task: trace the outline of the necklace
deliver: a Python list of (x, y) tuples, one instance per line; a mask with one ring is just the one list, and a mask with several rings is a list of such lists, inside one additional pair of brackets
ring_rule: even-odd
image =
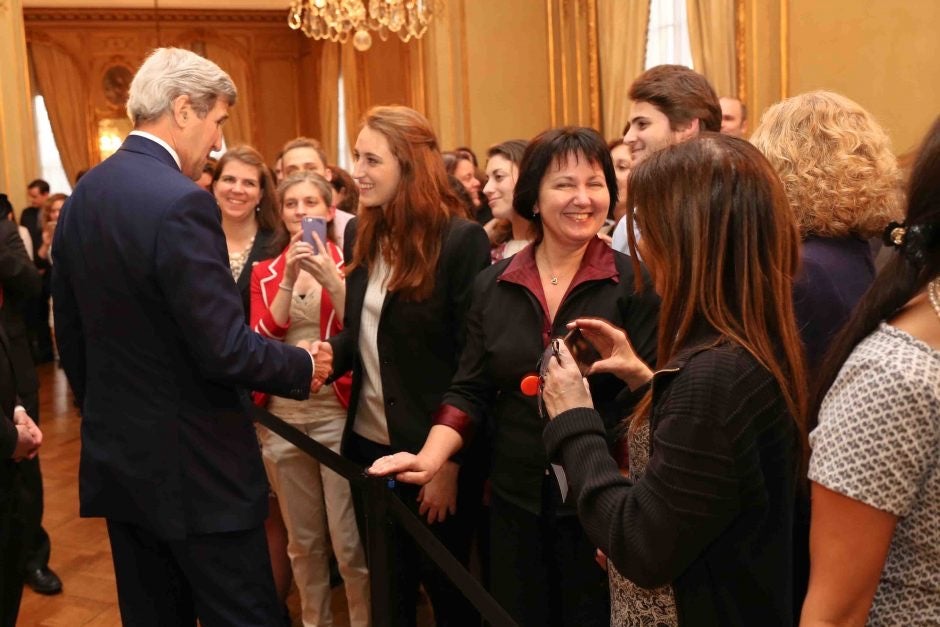
[(244, 268), (255, 240), (255, 236), (252, 236), (245, 249), (240, 252), (229, 255), (230, 266), (234, 280), (237, 282)]
[(940, 317), (940, 277), (937, 277), (928, 284), (928, 297), (933, 308), (938, 317)]
[(557, 286), (559, 283), (559, 275), (555, 272), (549, 259), (547, 254), (543, 252), (543, 256), (545, 263), (548, 267), (550, 276), (550, 283)]

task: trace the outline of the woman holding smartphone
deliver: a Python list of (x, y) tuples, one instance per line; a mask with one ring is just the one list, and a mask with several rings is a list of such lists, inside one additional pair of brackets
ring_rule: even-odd
[[(638, 354), (634, 333), (597, 319), (574, 322), (604, 357), (588, 371), (613, 373), (642, 398), (628, 422), (629, 468), (626, 476), (609, 455), (599, 399), (586, 390), (577, 363), (564, 344), (558, 344), (558, 358), (550, 357), (544, 380), (544, 400), (551, 421), (543, 432), (548, 455), (564, 467), (579, 517), (590, 539), (608, 556), (612, 609), (610, 625), (675, 626), (792, 626), (792, 509), (805, 441), (805, 375), (792, 301), (792, 278), (798, 266), (799, 242), (782, 186), (769, 162), (749, 142), (729, 136), (710, 133), (652, 154), (633, 171), (630, 180), (628, 226), (632, 251), (641, 251), (662, 301), (656, 364)], [(642, 238), (636, 241), (634, 221)]]
[[(370, 596), (367, 566), (357, 530), (349, 483), (273, 432), (259, 426), (262, 455), (271, 486), (278, 495), (278, 501), (288, 533), (288, 554), (300, 594), (304, 625), (332, 624), (328, 536), (345, 585), (351, 627), (368, 627)], [(265, 336), (291, 343), (328, 338), (340, 330), (345, 302), (345, 289), (342, 258), (327, 228), (324, 238), (308, 227), (309, 237), (304, 237), (304, 220), (315, 219), (325, 225), (330, 213), (332, 188), (321, 175), (303, 170), (283, 180), (278, 188), (283, 222), (292, 239), (280, 256), (255, 266), (251, 279), (251, 324), (255, 331)], [(272, 396), (267, 402), (268, 409), (312, 438), (338, 452), (349, 402), (350, 378), (347, 374), (302, 402)]]
[[(401, 453), (378, 461), (370, 470), (376, 474), (398, 473), (400, 481), (432, 482), (445, 462), (481, 432), (492, 438), (490, 582), (494, 596), (520, 625), (606, 626), (610, 619), (606, 577), (595, 561), (595, 545), (584, 535), (572, 506), (564, 501), (540, 438), (544, 424), (529, 386), (537, 380), (536, 365), (551, 339), (566, 334), (566, 323), (581, 316), (605, 317), (630, 330), (639, 352), (651, 360), (655, 354), (658, 299), (652, 291), (636, 292), (635, 277), (641, 286), (647, 279), (644, 272), (596, 237), (618, 193), (611, 156), (603, 139), (592, 129), (567, 127), (545, 131), (530, 141), (522, 157), (513, 200), (514, 211), (528, 221), (534, 233), (534, 244), (484, 270), (475, 282), (467, 324), (467, 339), (458, 371), (436, 414), (435, 424), (418, 456)], [(602, 372), (588, 378), (608, 426), (613, 430), (627, 410), (615, 400), (625, 389), (623, 381)]]

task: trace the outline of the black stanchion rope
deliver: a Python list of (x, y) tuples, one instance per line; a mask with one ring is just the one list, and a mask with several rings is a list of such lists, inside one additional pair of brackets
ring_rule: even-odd
[[(461, 591), (492, 627), (517, 627), (516, 623), (482, 586), (447, 549), (433, 533), (389, 489), (377, 490), (363, 490), (364, 495), (375, 494), (386, 501), (386, 507), (401, 526), (437, 565), (440, 569)], [(387, 479), (367, 475), (364, 469), (318, 442), (263, 408), (249, 404), (248, 411), (252, 419), (258, 422), (349, 481), (352, 486), (363, 488), (374, 482), (386, 482)]]

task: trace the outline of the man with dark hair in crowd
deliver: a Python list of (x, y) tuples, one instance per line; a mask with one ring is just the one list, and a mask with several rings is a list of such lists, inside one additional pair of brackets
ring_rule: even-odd
[(721, 133), (747, 139), (748, 127), (747, 107), (742, 101), (735, 97), (721, 97), (719, 101), (722, 113)]
[[(721, 108), (715, 91), (704, 76), (684, 66), (678, 65), (660, 65), (649, 69), (638, 77), (632, 84), (628, 93), (631, 103), (628, 126), (623, 142), (630, 147), (633, 166), (637, 165), (651, 154), (666, 147), (683, 142), (696, 136), (703, 131), (719, 132), (721, 128)], [(612, 234), (612, 247), (627, 254), (626, 215), (617, 224)]]
[(36, 243), (41, 241), (40, 211), (50, 194), (50, 188), (49, 183), (42, 179), (35, 179), (28, 184), (27, 191), (30, 205), (21, 211), (20, 220), (20, 224), (28, 229), (35, 246), (39, 246)]

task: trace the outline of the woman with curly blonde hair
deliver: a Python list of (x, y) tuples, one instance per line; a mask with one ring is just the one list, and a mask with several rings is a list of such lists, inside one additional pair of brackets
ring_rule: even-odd
[(802, 269), (794, 285), (794, 304), (810, 371), (816, 370), (832, 340), (848, 319), (853, 308), (874, 279), (875, 268), (868, 240), (881, 233), (889, 221), (901, 217), (901, 175), (887, 135), (872, 115), (852, 100), (833, 92), (816, 91), (793, 97), (776, 104), (765, 113), (751, 140), (772, 163), (783, 182), (791, 208), (803, 239)]

